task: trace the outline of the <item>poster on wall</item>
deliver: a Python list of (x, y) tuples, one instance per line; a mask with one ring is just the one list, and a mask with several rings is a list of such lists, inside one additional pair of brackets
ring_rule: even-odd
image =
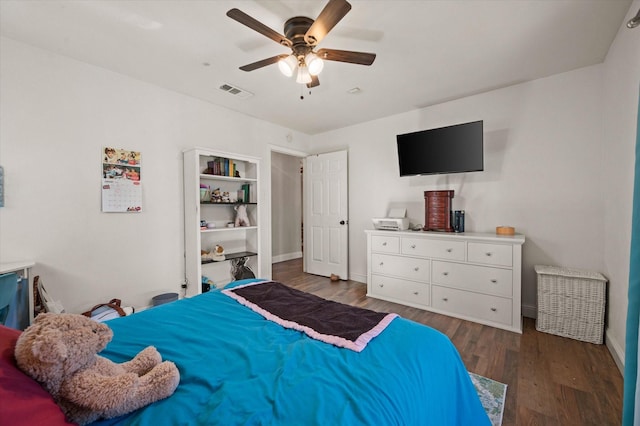
[(142, 208), (141, 158), (141, 152), (118, 148), (108, 147), (104, 147), (102, 154), (103, 158), (102, 163), (102, 212), (140, 212)]

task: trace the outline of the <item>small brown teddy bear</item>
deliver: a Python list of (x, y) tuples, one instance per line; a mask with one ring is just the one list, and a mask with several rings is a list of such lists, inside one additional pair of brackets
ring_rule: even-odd
[(214, 202), (222, 202), (222, 195), (220, 189), (221, 188), (217, 188), (212, 191), (211, 201)]
[(101, 418), (110, 418), (125, 414), (169, 396), (175, 391), (180, 379), (178, 369), (172, 362), (162, 360), (157, 350), (150, 346), (141, 351), (130, 361), (118, 364), (97, 354), (112, 340), (113, 332), (106, 324), (100, 323), (82, 315), (44, 313), (37, 316), (33, 324), (21, 334), (16, 344), (15, 357), (19, 368), (39, 382), (53, 397), (70, 421), (83, 425)]

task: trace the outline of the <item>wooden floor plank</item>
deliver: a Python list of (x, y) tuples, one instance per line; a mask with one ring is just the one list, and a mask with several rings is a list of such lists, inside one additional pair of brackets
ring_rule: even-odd
[(382, 312), (394, 312), (405, 318), (427, 325), (442, 332), (449, 337), (460, 353), (464, 363), (470, 371), (493, 379), (508, 385), (502, 426), (539, 425), (543, 426), (562, 425), (620, 425), (621, 419), (623, 382), (621, 375), (606, 347), (539, 332), (535, 328), (535, 320), (525, 318), (523, 324), (523, 335), (418, 309), (367, 297), (365, 284), (354, 281), (333, 282), (326, 278), (302, 272), (302, 259), (296, 259), (273, 264), (273, 279), (293, 287), (332, 300)]

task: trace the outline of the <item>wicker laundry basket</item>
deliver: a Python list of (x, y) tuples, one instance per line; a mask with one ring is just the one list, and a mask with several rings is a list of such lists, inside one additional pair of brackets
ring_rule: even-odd
[(606, 285), (607, 279), (600, 273), (553, 266), (535, 265), (537, 276), (538, 312), (536, 324), (536, 330), (574, 339), (599, 344), (603, 343)]

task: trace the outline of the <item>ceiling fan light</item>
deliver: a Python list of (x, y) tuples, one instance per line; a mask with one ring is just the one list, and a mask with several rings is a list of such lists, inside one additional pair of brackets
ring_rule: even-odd
[(282, 74), (288, 77), (291, 77), (296, 69), (298, 62), (297, 58), (293, 55), (290, 55), (285, 58), (278, 61), (278, 65), (280, 70)]
[(310, 52), (305, 57), (305, 62), (309, 72), (312, 75), (318, 75), (322, 71), (324, 64), (323, 60), (315, 54)]
[(309, 71), (306, 66), (300, 66), (298, 69), (298, 73), (297, 75), (296, 82), (300, 84), (306, 84), (311, 83), (312, 79), (310, 74)]

